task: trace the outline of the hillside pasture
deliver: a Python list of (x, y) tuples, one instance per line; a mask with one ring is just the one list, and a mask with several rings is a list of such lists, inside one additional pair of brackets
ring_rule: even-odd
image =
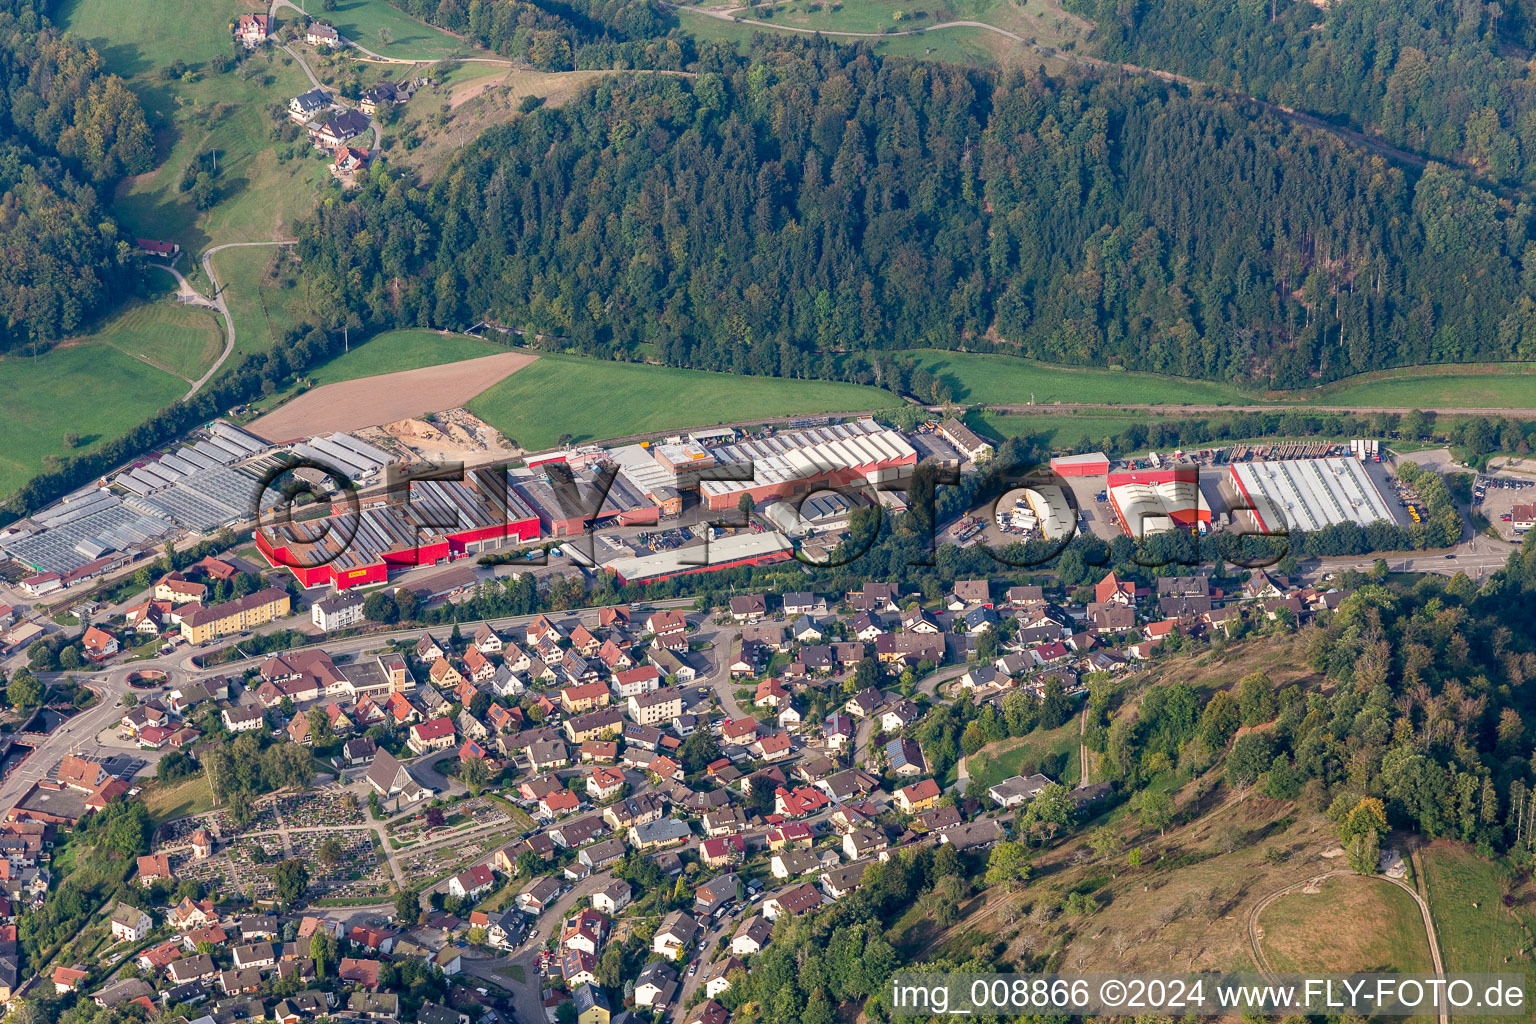
[(955, 401), (971, 404), (1084, 403), (1181, 405), (1186, 404), (1243, 404), (1253, 397), (1236, 388), (1217, 383), (1134, 372), (1057, 366), (1006, 354), (911, 350), (899, 354), (912, 360), (950, 388)]
[[(273, 47), (257, 50), (225, 73), (212, 69), (211, 59), (233, 53), (229, 23), (252, 5), (222, 0), (67, 0), (58, 10), (58, 23), (96, 47), (110, 70), (124, 77), (143, 103), (156, 141), (157, 168), (119, 183), (113, 210), (128, 235), (173, 240), (193, 254), (214, 243), (265, 240), (291, 236), (291, 225), (312, 207), (318, 187), (329, 179), (324, 162), (303, 140), (293, 143), (274, 141), (271, 108), (310, 87), (300, 67), (290, 56)], [(191, 191), (180, 188), (188, 168), (210, 174), (215, 199), (200, 210)], [(170, 73), (175, 60), (188, 66), (178, 78)]]
[(334, 9), (323, 12), (322, 17), (334, 25), (342, 36), (368, 50), (393, 59), (419, 61), (440, 59), (477, 50), (475, 45), (413, 18), (384, 0), (337, 0)]
[[(1342, 973), (1433, 972), (1433, 967), (1422, 917), (1410, 895), (1388, 880), (1343, 874), (1322, 880), (1315, 892), (1297, 891), (1281, 897), (1263, 909), (1258, 918), (1262, 946), (1273, 970), (1287, 973), (1325, 971)], [(1325, 919), (1328, 927), (1318, 926)]]
[[(1531, 957), (1536, 944), (1532, 929), (1536, 926), (1536, 888), (1528, 881), (1511, 887), (1510, 868), (1480, 856), (1474, 849), (1445, 841), (1433, 841), (1418, 852), (1417, 860), (1424, 874), (1423, 880), (1448, 973), (1517, 973), (1526, 975), (1528, 993), (1536, 979)], [(1457, 1014), (1456, 1021), (1489, 1024), (1510, 1018)]]
[(1042, 771), (1056, 781), (1068, 786), (1076, 785), (1080, 772), (1078, 760), (1079, 720), (1074, 716), (1070, 721), (1054, 730), (1040, 731), (986, 745), (967, 759), (967, 771), (972, 785), (984, 790), (1002, 780), (1021, 774), (1030, 774)]

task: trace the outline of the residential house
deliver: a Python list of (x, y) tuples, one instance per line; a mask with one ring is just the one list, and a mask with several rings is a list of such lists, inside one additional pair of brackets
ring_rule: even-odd
[(736, 957), (758, 954), (769, 942), (773, 928), (773, 924), (759, 914), (742, 921), (732, 936), (731, 951)]
[(939, 800), (941, 793), (938, 783), (930, 778), (898, 789), (895, 798), (898, 806), (904, 813), (915, 814), (933, 807)]
[(616, 915), (632, 902), (632, 888), (628, 882), (616, 879), (592, 895), (592, 905), (598, 910), (610, 915)]
[(461, 899), (477, 899), (491, 889), (495, 882), (494, 876), (489, 866), (485, 864), (478, 864), (451, 877), (448, 884), (448, 893)]
[(329, 595), (315, 602), (311, 607), (311, 615), (312, 623), (324, 632), (328, 633), (362, 624), (364, 595), (351, 589)]
[(123, 902), (119, 902), (110, 917), (110, 930), (115, 941), (139, 942), (147, 936), (152, 926), (151, 918), (146, 912)]
[(916, 721), (921, 715), (921, 711), (911, 699), (901, 698), (882, 711), (880, 715), (880, 721), (881, 729), (886, 732), (897, 732)]
[(1027, 777), (1015, 776), (1001, 781), (988, 788), (988, 796), (1001, 807), (1008, 808), (1017, 806), (1034, 797), (1046, 787), (1052, 784), (1050, 779), (1041, 774), (1035, 774)]
[(885, 751), (890, 770), (894, 774), (899, 777), (919, 776), (925, 773), (928, 768), (917, 740), (901, 738), (892, 740), (886, 744)]
[(737, 622), (756, 622), (766, 614), (766, 597), (762, 594), (736, 595), (730, 598), (729, 607), (732, 619)]
[(407, 745), (410, 750), (419, 755), (429, 751), (450, 749), (457, 744), (456, 728), (452, 719), (444, 717), (412, 725), (408, 734)]
[(266, 42), (271, 32), (270, 18), (267, 14), (245, 13), (239, 16), (235, 24), (234, 32), (235, 40), (247, 49), (252, 49)]
[(324, 123), (310, 128), (310, 136), (315, 145), (321, 149), (334, 150), (368, 130), (370, 126), (369, 118), (358, 110), (347, 109), (327, 119)]
[(696, 920), (685, 911), (676, 910), (667, 914), (662, 920), (653, 936), (652, 947), (654, 952), (670, 960), (678, 960), (697, 934), (698, 928)]

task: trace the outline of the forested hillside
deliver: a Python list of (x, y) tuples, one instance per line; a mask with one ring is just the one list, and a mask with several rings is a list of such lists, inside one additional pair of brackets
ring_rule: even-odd
[(97, 53), (61, 36), (28, 0), (0, 2), (0, 161), (0, 288), (0, 353), (29, 342), (53, 340), (79, 330), (102, 306), (114, 286), (123, 282), (128, 248), (121, 245), (117, 226), (103, 208), (96, 189), (109, 189), (121, 175), (147, 170), (153, 162), (153, 145), (141, 103), (118, 77), (106, 73)]
[(1509, 182), (1536, 181), (1536, 83), (1527, 60), (1536, 38), (1536, 5), (1529, 1), (1444, 3), (1433, 0), (1342, 0), (1329, 4), (1290, 0), (1236, 4), (1181, 0), (1075, 0), (1069, 5), (1097, 23), (1100, 50), (1108, 58), (1174, 71), (1299, 109), (1346, 120), (1416, 152), (1472, 166), (1493, 179)]
[(470, 38), (505, 57), (522, 58), (540, 70), (556, 71), (577, 69), (631, 67), (678, 70), (686, 57), (681, 40), (665, 38), (668, 27), (657, 5), (649, 0), (447, 0), (390, 0), (395, 6), (426, 22)]
[(998, 347), (1036, 357), (1286, 386), (1392, 365), (1536, 355), (1525, 321), (1536, 318), (1536, 246), (1527, 258), (1528, 219), (1452, 173), (1431, 169), (1418, 180), (1329, 136), (1151, 80), (1050, 79), (877, 58), (861, 48), (761, 39), (748, 59), (720, 47), (700, 54), (698, 78), (614, 78), (560, 111), (542, 111), (488, 133), (424, 191), (377, 183), (346, 203), (329, 203), (300, 237), (308, 275), (371, 325), (462, 326), (486, 316), (549, 333), (586, 352), (609, 355), (647, 342), (665, 362), (740, 372), (875, 380), (869, 359), (839, 360), (837, 353), (908, 347)]

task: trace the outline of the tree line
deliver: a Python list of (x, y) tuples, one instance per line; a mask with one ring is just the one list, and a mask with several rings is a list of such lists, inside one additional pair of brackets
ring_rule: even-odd
[(421, 0), (389, 0), (394, 6), (428, 23), (468, 37), (506, 58), (521, 58), (539, 70), (562, 71), (584, 68), (636, 67), (679, 70), (692, 53), (686, 37), (668, 38), (668, 21), (649, 0)]
[(8, 256), (0, 265), (0, 353), (65, 337), (80, 330), (135, 278), (131, 248), (102, 202), (97, 191), (110, 189), (122, 175), (149, 170), (153, 163), (153, 143), (141, 102), (119, 77), (107, 73), (99, 54), (53, 27), (33, 0), (0, 1), (0, 163), (0, 246)]

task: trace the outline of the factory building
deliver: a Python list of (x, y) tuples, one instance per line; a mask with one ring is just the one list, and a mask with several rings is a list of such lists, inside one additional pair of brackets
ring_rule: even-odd
[(701, 499), (710, 510), (735, 509), (744, 493), (756, 503), (796, 498), (817, 490), (846, 485), (901, 486), (909, 479), (917, 462), (917, 450), (897, 431), (883, 427), (868, 418), (856, 422), (805, 429), (761, 439), (750, 439), (714, 449), (720, 477), (738, 476), (742, 479), (705, 479), (699, 486)]
[(1061, 477), (1088, 477), (1106, 475), (1110, 465), (1108, 457), (1102, 452), (1053, 457), (1050, 461), (1051, 471)]
[(596, 522), (612, 520), (621, 526), (655, 524), (660, 516), (658, 504), (641, 492), (621, 474), (615, 474), (604, 496), (599, 476), (600, 464), (591, 463), (578, 470), (567, 461), (549, 460), (513, 477), (513, 486), (518, 493), (537, 514), (544, 534), (553, 537), (566, 537), (581, 534)]
[(343, 510), (327, 518), (264, 527), (256, 531), (257, 547), (271, 565), (289, 568), (305, 588), (330, 584), (338, 591), (362, 584), (385, 582), (391, 569), (434, 564), (461, 555), (495, 549), (509, 542), (525, 542), (539, 538), (540, 515), (493, 471), (470, 471), (465, 482), (432, 480), (411, 483), (409, 502), (386, 501), (357, 511)]
[(1070, 537), (1075, 529), (1076, 516), (1061, 487), (1054, 485), (1043, 485), (1026, 489), (1023, 495), (1035, 517), (1042, 536), (1048, 540), (1058, 540)]
[(1314, 531), (1327, 526), (1353, 522), (1361, 526), (1380, 520), (1394, 521), (1394, 515), (1360, 458), (1337, 457), (1331, 458), (1239, 463), (1231, 464), (1229, 480), (1241, 518), (1262, 532)]
[(710, 511), (734, 510), (745, 493), (756, 503), (798, 499), (814, 492), (849, 485), (904, 485), (918, 461), (917, 451), (903, 435), (866, 418), (855, 422), (790, 431), (765, 438), (752, 438), (708, 448), (696, 440), (655, 445), (639, 444), (615, 448), (608, 454), (619, 467), (622, 478), (637, 492), (654, 502), (663, 516), (681, 513), (683, 492), (697, 489), (701, 503)]
[(1192, 465), (1148, 470), (1127, 470), (1108, 474), (1107, 487), (1109, 500), (1118, 521), (1127, 535), (1138, 539), (1150, 534), (1176, 529), (1188, 529), (1211, 523), (1211, 510), (1200, 490), (1198, 467)]

